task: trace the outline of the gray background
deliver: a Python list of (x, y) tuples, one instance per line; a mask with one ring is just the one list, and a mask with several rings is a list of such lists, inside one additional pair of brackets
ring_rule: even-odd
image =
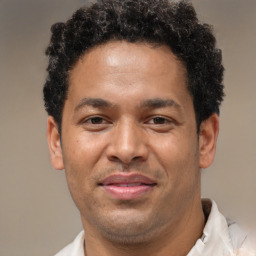
[[(52, 255), (74, 238), (81, 228), (79, 214), (70, 198), (63, 171), (54, 171), (50, 164), (46, 139), (46, 114), (43, 109), (42, 88), (46, 74), (45, 70), (47, 62), (47, 58), (43, 54), (50, 37), (50, 24), (59, 21), (65, 21), (75, 9), (83, 5), (86, 1), (78, 0), (21, 0), (0, 0), (0, 125), (0, 256), (35, 256)], [(256, 54), (256, 0), (196, 0), (193, 1), (201, 19), (214, 25), (219, 47), (223, 50), (224, 63), (226, 68), (225, 79), (226, 92), (227, 96), (221, 110), (221, 119), (220, 134), (216, 159), (212, 167), (207, 170), (203, 170), (203, 196), (213, 198), (217, 201), (222, 212), (244, 224), (254, 225), (253, 218), (256, 212), (255, 188), (256, 178), (255, 162), (256, 148), (256, 118), (255, 114), (256, 104), (255, 96), (256, 92), (256, 70), (255, 66)]]

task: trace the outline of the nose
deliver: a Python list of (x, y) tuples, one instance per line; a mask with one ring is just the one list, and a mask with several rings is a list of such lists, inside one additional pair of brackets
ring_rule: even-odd
[(143, 128), (139, 127), (136, 123), (130, 120), (124, 120), (116, 125), (113, 131), (112, 135), (110, 139), (110, 143), (106, 151), (107, 156), (110, 161), (117, 161), (123, 164), (128, 165), (135, 161), (145, 161), (148, 157), (148, 149), (146, 141), (147, 140), (145, 135), (142, 131)]

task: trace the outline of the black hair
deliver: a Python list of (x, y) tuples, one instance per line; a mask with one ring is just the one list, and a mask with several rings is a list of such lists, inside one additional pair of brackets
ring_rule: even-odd
[(224, 97), (223, 86), (223, 71), (221, 50), (216, 48), (216, 40), (213, 34), (211, 26), (199, 22), (195, 11), (191, 3), (186, 1), (170, 2), (167, 0), (102, 0), (89, 6), (77, 10), (69, 20), (65, 23), (56, 23), (51, 27), (52, 35), (51, 40), (45, 54), (49, 56), (48, 75), (44, 88), (44, 95), (45, 107), (49, 115), (53, 116), (58, 125), (60, 130), (64, 104), (67, 97), (69, 82), (69, 72), (74, 66), (80, 57), (87, 51), (92, 48), (110, 41), (117, 40), (123, 40), (134, 43), (137, 42), (145, 42), (150, 44), (165, 45), (169, 47), (174, 54), (185, 66), (187, 73), (187, 88), (192, 97), (194, 106), (198, 132), (200, 127), (201, 122), (207, 119), (211, 114), (215, 113), (219, 114), (219, 107)]

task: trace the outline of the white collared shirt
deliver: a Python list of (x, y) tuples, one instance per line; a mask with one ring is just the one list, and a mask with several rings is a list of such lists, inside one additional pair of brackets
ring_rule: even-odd
[[(194, 246), (186, 256), (251, 256), (256, 256), (256, 242), (251, 244), (246, 233), (241, 230), (236, 223), (226, 219), (219, 211), (216, 203), (212, 200), (206, 199), (202, 199), (202, 203), (205, 214), (208, 215), (208, 219), (204, 228), (202, 237), (198, 239)], [(84, 256), (84, 248), (83, 248), (85, 236), (84, 235), (84, 231), (81, 231), (72, 243), (71, 243), (54, 256)]]

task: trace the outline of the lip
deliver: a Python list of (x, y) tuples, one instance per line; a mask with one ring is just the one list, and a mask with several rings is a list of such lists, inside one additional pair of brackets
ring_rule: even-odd
[(156, 184), (156, 182), (149, 178), (143, 175), (139, 174), (115, 174), (109, 176), (102, 180), (99, 184), (105, 191), (108, 194), (112, 197), (117, 199), (124, 200), (130, 200), (138, 198), (148, 193), (153, 190), (153, 189)]

